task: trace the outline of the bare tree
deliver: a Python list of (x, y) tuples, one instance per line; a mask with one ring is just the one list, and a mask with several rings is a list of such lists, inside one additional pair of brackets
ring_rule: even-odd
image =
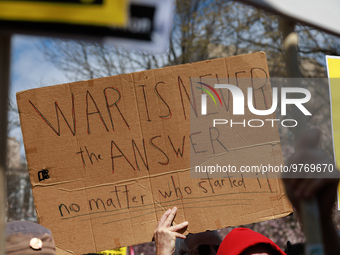
[[(269, 68), (271, 77), (285, 77), (284, 56), (282, 48), (282, 38), (279, 27), (279, 18), (275, 15), (269, 14), (259, 9), (233, 1), (211, 0), (188, 0), (184, 1), (176, 1), (176, 11), (168, 50), (163, 54), (149, 54), (145, 52), (127, 50), (89, 42), (53, 39), (43, 41), (41, 46), (47, 59), (53, 63), (67, 74), (71, 80), (78, 80), (89, 79), (167, 66), (187, 63), (219, 57), (229, 56), (258, 51), (265, 51), (267, 55)], [(338, 55), (340, 51), (340, 42), (338, 38), (303, 25), (297, 25), (296, 30), (300, 38), (299, 49), (300, 68), (304, 77), (326, 77), (324, 54)], [(329, 117), (329, 109), (328, 87), (322, 86), (317, 86), (312, 89), (318, 97), (317, 103), (310, 106), (313, 116), (320, 114)], [(319, 125), (323, 123), (316, 117), (311, 120), (313, 125)], [(290, 137), (294, 140), (294, 133)]]
[[(282, 38), (279, 28), (278, 17), (255, 8), (233, 1), (211, 0), (187, 0), (183, 1), (177, 0), (174, 20), (168, 50), (163, 54), (150, 54), (145, 52), (127, 50), (97, 43), (59, 39), (44, 39), (39, 46), (47, 60), (51, 62), (68, 76), (70, 80), (81, 80), (114, 75), (137, 71), (193, 62), (212, 58), (230, 56), (264, 50), (267, 54), (269, 68), (271, 77), (285, 77), (284, 58), (282, 47)], [(299, 50), (300, 67), (305, 77), (326, 77), (324, 58), (325, 54), (340, 55), (340, 42), (339, 38), (299, 24), (296, 29), (300, 39)], [(256, 229), (278, 241), (280, 245), (284, 247), (284, 242), (288, 237), (292, 241), (301, 240), (301, 230), (294, 217), (250, 225), (254, 229)], [(317, 97), (308, 108), (312, 113), (311, 125), (321, 125), (324, 130), (330, 130), (330, 121), (324, 121), (330, 118), (329, 105), (328, 87), (315, 86), (310, 88)], [(293, 149), (294, 131), (281, 131), (283, 152), (285, 157), (289, 156)], [(324, 142), (324, 147), (330, 148), (331, 138), (328, 133)], [(14, 120), (12, 125), (18, 125)], [(280, 233), (275, 231), (279, 229)]]

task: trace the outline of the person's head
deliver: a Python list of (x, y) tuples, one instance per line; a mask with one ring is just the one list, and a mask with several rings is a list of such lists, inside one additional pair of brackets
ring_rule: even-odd
[(46, 228), (36, 223), (31, 222), (27, 221), (15, 221), (13, 222), (6, 223), (6, 236), (5, 247), (6, 255), (23, 255), (21, 254), (30, 255), (36, 255), (40, 254), (49, 255), (56, 255), (55, 246), (53, 238), (51, 232)]
[(286, 255), (275, 243), (268, 238), (259, 233), (246, 228), (235, 228), (224, 238), (218, 250), (217, 255)]
[(217, 251), (222, 240), (218, 234), (217, 231), (207, 231), (202, 233), (194, 234), (189, 234), (184, 240), (182, 239), (177, 238), (176, 241), (176, 246), (175, 250), (174, 255), (212, 255), (216, 254)]

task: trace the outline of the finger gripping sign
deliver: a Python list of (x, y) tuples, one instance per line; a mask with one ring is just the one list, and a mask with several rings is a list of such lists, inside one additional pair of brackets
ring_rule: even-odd
[[(71, 251), (76, 254), (101, 251), (151, 241), (157, 222), (165, 211), (175, 206), (179, 209), (174, 224), (189, 221), (188, 231), (193, 233), (230, 226), (234, 226), (281, 217), (293, 212), (285, 196), (281, 182), (277, 179), (261, 178), (248, 179), (237, 173), (214, 179), (209, 176), (197, 178), (190, 178), (192, 152), (205, 158), (210, 155), (219, 155), (218, 161), (219, 165), (260, 165), (262, 161), (273, 164), (283, 164), (277, 126), (260, 128), (234, 127), (227, 132), (191, 122), (206, 117), (200, 114), (202, 89), (194, 89), (193, 78), (207, 77), (211, 78), (268, 77), (268, 71), (265, 52), (256, 53), (115, 76), (34, 89), (17, 93), (17, 98), (30, 177), (39, 223), (51, 229), (59, 249)], [(216, 92), (220, 97), (215, 106), (226, 111), (224, 119), (232, 117), (227, 110), (229, 92), (222, 93), (218, 88)], [(271, 89), (269, 84), (253, 93), (259, 108), (265, 95), (270, 104)], [(210, 143), (198, 143), (197, 136), (211, 137)], [(215, 109), (208, 104), (207, 116)], [(273, 114), (267, 118), (276, 119)]]

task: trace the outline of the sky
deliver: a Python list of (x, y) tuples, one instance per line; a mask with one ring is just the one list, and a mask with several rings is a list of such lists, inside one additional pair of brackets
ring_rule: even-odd
[[(54, 85), (68, 82), (67, 77), (51, 63), (45, 60), (44, 56), (38, 46), (39, 42), (45, 38), (33, 36), (14, 35), (12, 38), (11, 47), (11, 63), (10, 86), (10, 99), (16, 106), (16, 93), (21, 91), (46, 86)], [(22, 142), (22, 136), (20, 127), (10, 131), (8, 136), (14, 137), (21, 142), (21, 155), (24, 156), (24, 150)], [(9, 118), (18, 117), (11, 114), (10, 113)]]

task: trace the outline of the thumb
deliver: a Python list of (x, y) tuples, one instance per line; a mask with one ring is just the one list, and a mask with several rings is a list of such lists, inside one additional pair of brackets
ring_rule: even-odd
[(321, 129), (317, 127), (313, 127), (304, 131), (303, 133), (299, 138), (295, 146), (296, 149), (316, 148), (317, 148), (321, 137)]

